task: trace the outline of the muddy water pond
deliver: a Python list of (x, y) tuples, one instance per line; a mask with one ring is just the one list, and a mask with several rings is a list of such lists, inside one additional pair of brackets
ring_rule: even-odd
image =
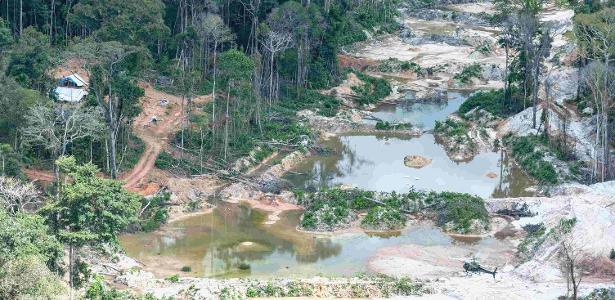
[[(431, 134), (425, 134), (420, 137), (408, 138), (385, 135), (347, 135), (334, 138), (323, 142), (326, 148), (331, 150), (330, 154), (309, 157), (284, 177), (297, 187), (318, 189), (328, 186), (345, 184), (364, 189), (389, 192), (393, 191), (406, 192), (412, 188), (429, 191), (450, 191), (474, 194), (485, 198), (490, 196), (503, 197), (532, 195), (524, 190), (532, 184), (531, 180), (499, 152), (480, 153), (469, 162), (455, 162), (449, 159), (442, 147)], [(404, 165), (404, 157), (408, 155), (418, 155), (431, 159), (431, 163), (421, 168), (410, 168)]]
[[(487, 259), (508, 251), (513, 247), (509, 241), (487, 238), (472, 242), (458, 241), (443, 233), (439, 228), (427, 223), (410, 226), (403, 231), (382, 235), (371, 235), (360, 231), (336, 235), (318, 235), (300, 232), (295, 229), (301, 215), (301, 211), (283, 212), (281, 220), (272, 225), (265, 225), (266, 213), (243, 205), (233, 205), (221, 204), (212, 213), (193, 217), (166, 225), (158, 232), (125, 235), (121, 237), (121, 243), (128, 255), (137, 259), (144, 264), (146, 269), (161, 277), (176, 274), (187, 276), (227, 277), (252, 277), (257, 278), (280, 277), (309, 277), (318, 275), (331, 276), (350, 276), (360, 272), (369, 272), (368, 263), (380, 248), (402, 245), (431, 246), (458, 246), (467, 248), (474, 253), (487, 253)], [(183, 266), (191, 267), (191, 272), (180, 272)]]
[[(416, 102), (414, 92), (408, 90), (402, 99), (400, 99), (394, 103), (384, 103), (377, 106), (372, 113), (373, 116), (382, 120), (394, 123), (410, 123), (425, 130), (429, 130), (433, 129), (435, 125), (435, 121), (443, 121), (451, 114), (457, 111), (457, 110), (469, 95), (469, 92), (448, 92), (448, 101), (442, 102)], [(368, 123), (374, 121), (367, 121)]]

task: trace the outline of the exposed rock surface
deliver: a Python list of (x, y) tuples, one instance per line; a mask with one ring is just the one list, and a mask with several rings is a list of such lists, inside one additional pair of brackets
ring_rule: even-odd
[(432, 160), (421, 156), (415, 155), (409, 155), (404, 158), (404, 163), (407, 167), (416, 168), (422, 168), (428, 165), (432, 162)]

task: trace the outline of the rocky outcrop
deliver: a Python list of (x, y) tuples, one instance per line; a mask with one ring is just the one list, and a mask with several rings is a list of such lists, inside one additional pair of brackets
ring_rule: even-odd
[(409, 155), (404, 158), (404, 165), (408, 167), (413, 168), (419, 169), (431, 164), (432, 160), (418, 155)]
[[(540, 281), (560, 279), (558, 251), (562, 239), (567, 238), (582, 253), (581, 257), (589, 272), (586, 276), (612, 278), (615, 274), (615, 262), (609, 260), (608, 256), (611, 250), (615, 248), (615, 196), (615, 182), (589, 186), (577, 184), (561, 186), (553, 191), (553, 197), (535, 197), (496, 199), (490, 199), (486, 201), (486, 208), (493, 213), (505, 210), (513, 210), (521, 205), (526, 207), (530, 214), (526, 217), (521, 217), (510, 224), (521, 230), (523, 226), (542, 224), (545, 229), (545, 236), (535, 245), (536, 249), (532, 258), (517, 268), (515, 272), (524, 277)], [(546, 234), (560, 225), (562, 220), (569, 220), (574, 218), (575, 222), (568, 236), (558, 236), (554, 234)]]

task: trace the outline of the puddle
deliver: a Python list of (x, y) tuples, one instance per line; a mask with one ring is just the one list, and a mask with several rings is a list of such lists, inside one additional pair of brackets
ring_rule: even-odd
[[(391, 192), (391, 191), (406, 192), (412, 187), (421, 190), (464, 192), (477, 195), (486, 198), (491, 196), (504, 197), (530, 195), (524, 189), (533, 183), (527, 176), (498, 152), (484, 153), (478, 154), (473, 160), (466, 162), (455, 162), (450, 160), (443, 149), (431, 134), (426, 134), (416, 138), (408, 138), (385, 135), (348, 135), (330, 139), (323, 144), (335, 153), (327, 156), (314, 156), (306, 159), (284, 177), (297, 187), (318, 189), (341, 184), (350, 184), (356, 187), (369, 190)], [(420, 155), (432, 160), (431, 164), (419, 169), (405, 167), (403, 158), (408, 155)], [(488, 172), (496, 174), (495, 178), (487, 177)]]
[[(454, 239), (445, 234), (437, 227), (427, 224), (416, 225), (393, 234), (369, 234), (360, 232), (331, 236), (316, 235), (295, 231), (302, 211), (294, 211), (283, 213), (280, 221), (273, 225), (262, 225), (266, 213), (246, 206), (220, 205), (213, 213), (193, 217), (166, 225), (161, 231), (153, 233), (140, 233), (121, 236), (120, 241), (129, 256), (133, 257), (145, 264), (145, 269), (161, 277), (176, 274), (182, 274), (187, 276), (268, 278), (273, 277), (309, 277), (318, 275), (331, 276), (348, 276), (367, 271), (368, 262), (379, 249), (398, 245), (437, 246), (463, 245), (479, 248), (487, 247), (495, 252), (511, 248), (510, 242), (490, 238), (474, 241), (469, 245)], [(192, 270), (189, 274), (179, 271), (184, 266), (190, 266)], [(244, 268), (249, 265), (249, 269), (243, 270), (239, 266)]]

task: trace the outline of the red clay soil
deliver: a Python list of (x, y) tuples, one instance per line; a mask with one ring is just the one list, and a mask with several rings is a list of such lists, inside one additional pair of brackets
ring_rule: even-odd
[(367, 67), (368, 67), (376, 63), (374, 60), (367, 58), (360, 58), (342, 54), (338, 54), (338, 58), (339, 64), (341, 69), (348, 68), (354, 69), (356, 70), (363, 71), (367, 69)]
[(37, 181), (46, 184), (52, 183), (54, 179), (53, 172), (46, 170), (33, 169), (27, 168), (23, 168), (22, 170), (31, 181)]
[[(145, 143), (145, 151), (136, 165), (131, 171), (121, 175), (120, 178), (126, 181), (125, 188), (131, 191), (146, 195), (155, 192), (152, 188), (145, 180), (154, 167), (155, 162), (159, 154), (166, 146), (168, 142), (176, 132), (180, 130), (182, 119), (182, 98), (178, 96), (166, 93), (155, 89), (148, 83), (142, 82), (139, 86), (144, 89), (145, 95), (140, 99), (142, 110), (139, 116), (137, 116), (133, 122), (133, 132)], [(197, 97), (192, 100), (196, 104), (200, 104), (205, 103), (211, 99), (210, 95)], [(163, 106), (159, 104), (162, 99), (166, 99), (169, 102)], [(155, 116), (157, 122), (151, 122)]]

